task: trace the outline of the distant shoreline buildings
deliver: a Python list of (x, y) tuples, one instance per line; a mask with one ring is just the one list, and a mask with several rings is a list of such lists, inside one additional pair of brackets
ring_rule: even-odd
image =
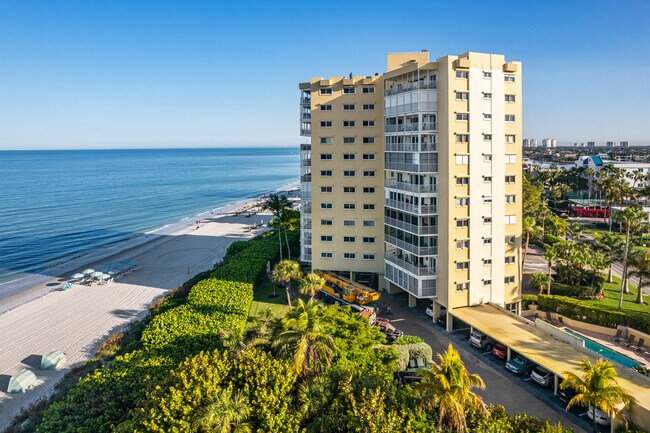
[[(563, 147), (588, 148), (604, 147), (609, 148), (630, 148), (630, 141), (608, 141), (600, 143), (595, 141), (588, 141), (586, 142), (575, 142), (571, 144), (563, 144), (559, 146)], [(558, 147), (557, 139), (546, 138), (539, 141), (535, 138), (525, 138), (522, 143), (524, 148), (545, 148), (549, 149)]]

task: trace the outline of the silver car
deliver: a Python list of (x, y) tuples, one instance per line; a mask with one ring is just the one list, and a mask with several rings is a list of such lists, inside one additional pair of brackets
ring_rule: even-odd
[(553, 380), (553, 373), (547, 370), (540, 366), (536, 366), (533, 370), (530, 376), (532, 380), (542, 386), (546, 387), (550, 386)]

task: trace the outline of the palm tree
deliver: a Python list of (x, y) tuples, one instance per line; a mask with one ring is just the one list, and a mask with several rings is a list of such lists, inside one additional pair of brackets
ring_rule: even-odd
[(559, 254), (558, 244), (553, 244), (555, 245), (546, 246), (543, 256), (548, 262), (548, 268), (547, 291), (547, 295), (551, 295), (551, 285), (552, 277), (551, 275), (553, 262), (558, 258)]
[(235, 393), (230, 389), (223, 389), (214, 396), (209, 399), (207, 405), (197, 412), (197, 416), (193, 424), (195, 431), (203, 432), (230, 433), (248, 433), (252, 432), (252, 425), (247, 421), (251, 414), (251, 407), (247, 398), (239, 391)]
[(301, 272), (299, 263), (295, 261), (284, 259), (286, 260), (280, 260), (274, 267), (272, 271), (271, 277), (274, 282), (280, 282), (284, 284), (286, 292), (289, 307), (292, 308), (290, 294), (290, 281), (300, 278)]
[(300, 213), (292, 209), (285, 209), (279, 216), (276, 222), (279, 228), (284, 231), (285, 237), (285, 242), (287, 249), (287, 255), (288, 259), (291, 259), (290, 247), (287, 232), (294, 230), (299, 226), (300, 220)]
[(321, 288), (325, 283), (325, 279), (319, 275), (314, 273), (309, 273), (302, 278), (299, 283), (299, 290), (301, 294), (308, 295), (310, 296), (310, 301), (313, 300), (315, 295)]
[(637, 249), (631, 253), (629, 258), (630, 266), (634, 269), (629, 272), (629, 277), (638, 277), (638, 290), (636, 303), (643, 304), (643, 289), (649, 287), (650, 287), (650, 259), (647, 252), (642, 249)]
[(478, 375), (468, 373), (457, 351), (456, 351), (450, 343), (446, 351), (443, 355), (438, 354), (439, 366), (432, 365), (431, 370), (421, 370), (417, 373), (422, 377), (422, 381), (416, 386), (416, 391), (420, 397), (421, 405), (428, 409), (437, 407), (439, 415), (439, 423), (446, 425), (456, 432), (465, 432), (467, 427), (465, 415), (467, 409), (473, 409), (486, 413), (485, 405), (480, 397), (472, 391), (473, 388), (484, 389), (485, 385), (483, 381)]
[(570, 240), (573, 241), (581, 236), (584, 231), (584, 227), (579, 223), (575, 222), (570, 224), (567, 228)]
[(325, 368), (330, 366), (335, 353), (334, 338), (323, 331), (323, 325), (322, 304), (312, 301), (305, 303), (302, 299), (298, 299), (295, 309), (289, 312), (282, 322), (282, 330), (274, 340), (273, 346), (279, 349), (280, 354), (293, 360), (293, 364), (296, 375), (311, 376), (320, 372)]
[(645, 214), (639, 205), (627, 206), (623, 211), (617, 211), (613, 218), (622, 223), (625, 226), (626, 234), (623, 255), (623, 270), (619, 300), (619, 310), (622, 309), (623, 301), (623, 294), (629, 292), (627, 285), (628, 260), (628, 256), (630, 240), (630, 232), (638, 226), (644, 218)]
[(644, 183), (646, 180), (646, 176), (642, 169), (638, 169), (631, 172), (626, 172), (626, 177), (632, 180), (632, 189), (636, 188), (637, 183)]
[(635, 403), (634, 397), (629, 394), (621, 387), (617, 383), (617, 374), (612, 362), (599, 359), (594, 365), (587, 359), (583, 359), (580, 366), (583, 373), (582, 378), (571, 372), (564, 372), (565, 378), (560, 387), (563, 389), (572, 389), (577, 393), (568, 403), (566, 408), (567, 410), (576, 405), (594, 408), (593, 427), (593, 433), (598, 432), (597, 428), (595, 412), (596, 408), (610, 416), (619, 412), (618, 406), (622, 403), (626, 406)]
[(281, 217), (282, 213), (286, 210), (291, 209), (291, 204), (285, 195), (284, 196), (277, 194), (270, 194), (266, 202), (262, 206), (263, 209), (272, 211), (273, 217), (273, 225), (277, 226), (280, 251), (280, 259), (282, 260), (283, 257), (282, 252), (282, 246), (281, 227), (278, 223)]
[(620, 236), (609, 233), (600, 234), (596, 239), (596, 246), (607, 258), (609, 263), (608, 282), (613, 283), (613, 268), (614, 258), (622, 254), (624, 241)]
[(624, 181), (624, 171), (611, 165), (608, 165), (600, 171), (600, 178), (597, 185), (598, 189), (605, 194), (605, 198), (608, 203), (608, 208), (610, 212), (609, 223), (609, 231), (611, 234), (613, 221), (612, 214), (612, 207), (614, 203), (619, 203), (622, 198), (621, 192)]
[(532, 217), (528, 216), (523, 219), (523, 227), (525, 234), (525, 245), (522, 260), (522, 271), (525, 262), (528, 250), (530, 237), (531, 234), (536, 227), (536, 220)]

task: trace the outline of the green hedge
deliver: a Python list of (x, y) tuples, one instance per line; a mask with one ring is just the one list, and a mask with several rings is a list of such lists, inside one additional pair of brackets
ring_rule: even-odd
[(553, 295), (571, 297), (592, 298), (600, 293), (600, 289), (598, 287), (582, 286), (573, 286), (565, 284), (557, 283), (553, 282), (551, 285), (551, 292)]
[(428, 362), (432, 360), (433, 355), (431, 346), (423, 342), (415, 343), (399, 345), (391, 345), (396, 351), (399, 357), (396, 362), (396, 371), (403, 371), (407, 369), (410, 360), (420, 358)]
[(537, 304), (540, 311), (555, 312), (569, 318), (597, 325), (613, 328), (619, 325), (628, 326), (645, 333), (650, 333), (650, 315), (643, 313), (628, 311), (621, 311), (603, 308), (597, 305), (589, 305), (574, 299), (561, 296), (533, 295), (523, 295), (522, 299), (522, 303), (525, 308), (532, 303)]

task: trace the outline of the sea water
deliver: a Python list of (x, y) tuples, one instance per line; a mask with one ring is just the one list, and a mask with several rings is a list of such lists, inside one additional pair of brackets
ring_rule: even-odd
[(85, 150), (81, 151), (0, 151), (0, 287), (31, 274), (46, 273), (47, 269), (69, 262), (111, 245), (125, 244), (129, 240), (166, 225), (193, 218), (200, 213), (266, 193), (299, 179), (299, 148), (223, 148), (218, 149)]

